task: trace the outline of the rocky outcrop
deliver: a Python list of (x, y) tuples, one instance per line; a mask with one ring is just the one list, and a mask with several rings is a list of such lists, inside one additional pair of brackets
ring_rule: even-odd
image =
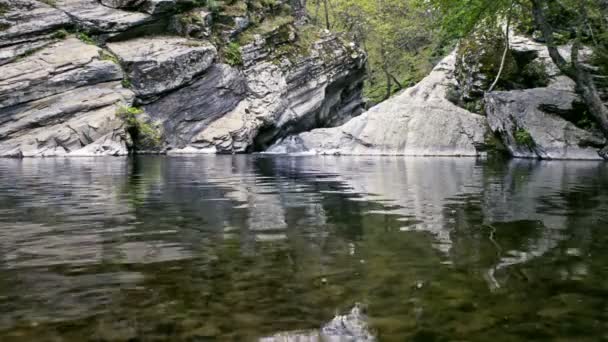
[(493, 92), (486, 95), (485, 99), (489, 125), (494, 132), (498, 133), (511, 154), (515, 157), (550, 159), (601, 159), (597, 152), (605, 145), (605, 139), (599, 131), (581, 129), (573, 123), (562, 118), (556, 113), (563, 112), (571, 112), (577, 110), (572, 106), (578, 100), (578, 96), (571, 90), (564, 90), (548, 88), (537, 88), (533, 89), (502, 92)]
[(181, 87), (206, 70), (212, 65), (217, 55), (216, 47), (207, 42), (177, 37), (148, 37), (107, 44), (109, 49), (117, 56), (126, 73), (133, 90), (139, 97), (144, 98), (164, 93)]
[(268, 152), (279, 153), (299, 153), (304, 152), (322, 154), (364, 155), (393, 155), (476, 156), (483, 145), (488, 131), (486, 121), (483, 116), (471, 113), (453, 104), (445, 98), (447, 89), (454, 82), (453, 77), (455, 54), (451, 54), (436, 66), (429, 76), (415, 86), (372, 108), (367, 112), (338, 127), (319, 129), (286, 138), (271, 147)]
[[(511, 155), (515, 157), (549, 159), (602, 159), (598, 152), (606, 143), (605, 138), (593, 125), (590, 119), (585, 116), (586, 109), (580, 97), (576, 94), (574, 82), (561, 74), (550, 58), (546, 46), (524, 37), (514, 36), (512, 40), (512, 51), (516, 54), (528, 56), (529, 63), (533, 63), (541, 67), (547, 78), (547, 83), (545, 87), (504, 91), (495, 91), (484, 95), (485, 109), (490, 127), (501, 139)], [(562, 55), (568, 55), (570, 48), (566, 46), (560, 48)]]
[(55, 41), (53, 33), (69, 25), (70, 21), (69, 17), (64, 13), (46, 4), (32, 0), (0, 0), (0, 21), (0, 66), (12, 61), (19, 57), (46, 46)]
[(169, 11), (175, 8), (176, 0), (99, 0), (104, 5), (113, 8), (121, 9), (134, 10), (151, 14), (155, 14)]
[(115, 117), (116, 105), (129, 105), (133, 99), (133, 92), (121, 87), (122, 71), (117, 64), (100, 58), (100, 49), (73, 38), (54, 44), (45, 49), (14, 63), (0, 66), (0, 156), (21, 157), (32, 156), (79, 155), (121, 155), (127, 153), (126, 145), (127, 137), (122, 128), (122, 121)]

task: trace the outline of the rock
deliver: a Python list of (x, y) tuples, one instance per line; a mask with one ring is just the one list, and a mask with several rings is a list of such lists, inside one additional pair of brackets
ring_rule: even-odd
[(363, 101), (361, 95), (365, 56), (360, 50), (351, 51), (334, 36), (328, 36), (318, 41), (313, 47), (309, 57), (301, 58), (292, 65), (281, 66), (265, 61), (268, 57), (246, 64), (253, 64), (245, 72), (250, 93), (246, 100), (239, 104), (234, 111), (216, 120), (194, 137), (192, 143), (206, 150), (211, 148), (223, 153), (238, 153), (263, 149), (271, 142), (283, 136), (319, 127), (337, 125), (362, 112)]
[(488, 133), (486, 121), (483, 116), (471, 113), (449, 102), (445, 97), (448, 87), (454, 83), (453, 76), (456, 53), (452, 53), (437, 65), (431, 73), (417, 85), (372, 108), (367, 112), (338, 127), (318, 129), (286, 138), (271, 147), (268, 151), (275, 153), (302, 153), (360, 155), (397, 155), (474, 156), (478, 154), (477, 147), (484, 144), (485, 137)]
[(109, 61), (99, 60), (100, 49), (72, 38), (54, 44), (45, 49), (23, 59), (0, 67), (0, 156), (7, 157), (49, 156), (66, 155), (117, 155), (126, 154), (126, 135), (123, 128), (123, 123), (115, 115), (117, 105), (130, 105), (134, 97), (132, 92), (121, 87), (122, 72), (117, 65)]
[(156, 101), (145, 106), (145, 110), (153, 120), (162, 123), (170, 148), (175, 149), (184, 149), (195, 135), (210, 122), (233, 110), (246, 94), (246, 84), (242, 74), (230, 66), (222, 64), (215, 64), (193, 83), (176, 91), (167, 94)]
[(543, 111), (542, 108), (552, 108), (557, 112), (574, 111), (573, 103), (580, 100), (573, 90), (554, 89), (550, 87), (504, 92), (493, 92), (485, 95), (488, 122), (492, 130), (498, 134), (511, 154), (515, 157), (550, 159), (602, 159), (597, 151), (605, 145), (605, 139), (600, 132), (585, 130), (562, 118), (556, 114)]
[(180, 87), (188, 83), (195, 77), (209, 68), (217, 56), (217, 52), (214, 46), (209, 43), (178, 37), (145, 37), (127, 41), (108, 44), (108, 48), (117, 55), (125, 71), (136, 94), (141, 97), (148, 97), (161, 94)]
[(123, 155), (127, 153), (125, 142), (127, 138), (122, 127), (123, 123), (115, 116), (116, 106), (120, 104), (127, 105), (133, 100), (133, 93), (120, 87), (120, 82), (115, 81), (80, 88), (56, 95), (0, 110), (0, 157), (20, 157), (74, 155)]
[(38, 99), (56, 94), (87, 85), (122, 79), (122, 72), (119, 66), (111, 62), (99, 59), (100, 48), (86, 44), (73, 37), (56, 43), (49, 47), (33, 55), (8, 65), (0, 66), (0, 108), (6, 107)]
[(6, 27), (0, 30), (0, 65), (6, 64), (18, 57), (50, 44), (54, 41), (52, 34), (55, 31), (70, 25), (70, 18), (65, 13), (39, 1), (29, 0), (0, 0), (0, 7), (6, 8), (6, 13), (3, 13), (0, 19), (0, 27)]
[(272, 336), (264, 337), (259, 340), (261, 342), (298, 341), (339, 341), (350, 342), (377, 341), (376, 337), (371, 333), (369, 329), (367, 316), (363, 313), (364, 309), (362, 305), (356, 304), (347, 315), (336, 315), (333, 319), (318, 330), (311, 330), (287, 332), (278, 333)]
[(101, 4), (112, 8), (121, 9), (135, 10), (146, 13), (150, 14), (154, 14), (166, 12), (173, 10), (175, 6), (176, 2), (175, 0), (100, 0)]
[(69, 14), (76, 26), (81, 30), (96, 35), (98, 40), (102, 41), (136, 29), (149, 33), (156, 29), (155, 26), (166, 27), (166, 23), (164, 23), (158, 18), (142, 13), (125, 11), (108, 7), (103, 5), (95, 0), (56, 0), (56, 7), (61, 10)]
[(170, 22), (170, 28), (177, 34), (185, 37), (200, 38), (207, 38), (211, 35), (212, 21), (213, 18), (212, 13), (200, 8), (198, 8), (190, 11), (173, 16)]

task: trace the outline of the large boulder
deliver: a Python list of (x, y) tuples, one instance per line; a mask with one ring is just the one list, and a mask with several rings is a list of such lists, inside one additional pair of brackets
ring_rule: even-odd
[(299, 153), (304, 152), (322, 154), (367, 155), (416, 155), (439, 156), (476, 156), (479, 152), (479, 148), (483, 146), (488, 132), (485, 117), (471, 113), (453, 104), (445, 98), (448, 87), (454, 83), (453, 76), (456, 53), (452, 53), (438, 64), (430, 74), (417, 85), (372, 108), (363, 114), (338, 127), (318, 129), (285, 138), (270, 148), (268, 152), (281, 153)]
[(148, 97), (161, 94), (180, 87), (191, 81), (194, 77), (199, 75), (209, 68), (217, 56), (217, 52), (214, 46), (209, 43), (178, 37), (145, 37), (132, 40), (108, 44), (108, 48), (118, 57), (136, 94), (141, 97)]
[(548, 88), (537, 88), (532, 89), (502, 92), (494, 92), (486, 94), (485, 98), (488, 121), (491, 129), (499, 135), (513, 157), (552, 159), (602, 159), (597, 152), (606, 144), (605, 139), (599, 131), (579, 128), (573, 123), (559, 116), (558, 114), (575, 111), (574, 104), (580, 100), (577, 94), (572, 90), (567, 90)]
[(34, 54), (16, 62), (0, 66), (0, 156), (22, 157), (28, 156), (83, 155), (108, 155), (126, 154), (126, 138), (122, 122), (115, 114), (117, 105), (130, 105), (134, 96), (132, 92), (121, 87), (122, 72), (118, 65), (109, 61), (101, 60), (99, 48), (71, 38), (52, 45)]
[(224, 64), (216, 64), (211, 67), (199, 78), (191, 84), (176, 91), (167, 94), (156, 101), (145, 106), (145, 110), (153, 120), (162, 125), (169, 148), (174, 149), (182, 149), (191, 145), (192, 138), (211, 122), (234, 109), (245, 96), (247, 90), (245, 81), (241, 73), (236, 69)]
[(53, 33), (62, 28), (67, 27), (70, 23), (70, 18), (65, 13), (39, 1), (29, 0), (0, 0), (1, 17), (0, 18), (0, 65), (5, 64), (21, 56), (48, 45), (55, 41)]

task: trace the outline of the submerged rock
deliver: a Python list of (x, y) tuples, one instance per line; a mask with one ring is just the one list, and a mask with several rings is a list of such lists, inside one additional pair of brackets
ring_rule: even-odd
[(445, 98), (448, 86), (454, 82), (453, 77), (455, 54), (452, 53), (436, 66), (430, 74), (418, 84), (391, 98), (339, 127), (318, 129), (285, 138), (270, 148), (267, 152), (278, 153), (301, 153), (357, 155), (397, 155), (474, 156), (478, 154), (478, 147), (484, 145), (485, 137), (488, 132), (485, 117), (471, 113), (453, 104)]
[(356, 304), (347, 315), (336, 315), (333, 319), (318, 330), (299, 331), (278, 333), (272, 336), (266, 337), (259, 339), (260, 342), (276, 342), (307, 341), (350, 342), (377, 341), (376, 337), (372, 334), (367, 323), (368, 319), (364, 312), (364, 308), (361, 304)]

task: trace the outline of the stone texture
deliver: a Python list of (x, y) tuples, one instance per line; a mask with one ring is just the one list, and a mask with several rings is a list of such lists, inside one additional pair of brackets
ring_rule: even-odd
[(57, 30), (65, 27), (70, 24), (70, 18), (64, 13), (46, 4), (32, 0), (0, 0), (0, 6), (4, 6), (9, 10), (0, 17), (0, 26), (7, 27), (3, 30), (0, 30), (0, 65), (6, 64), (18, 57), (35, 50), (43, 47), (53, 42), (52, 33)]
[(365, 56), (360, 50), (343, 45), (335, 36), (327, 35), (312, 46), (311, 56), (292, 62), (284, 58), (281, 65), (265, 61), (269, 55), (256, 54), (258, 59), (252, 62), (245, 59), (245, 65), (252, 65), (244, 71), (250, 91), (247, 98), (231, 112), (213, 122), (193, 138), (192, 143), (206, 151), (212, 149), (222, 153), (239, 153), (263, 149), (271, 142), (283, 136), (312, 129), (316, 127), (337, 125), (362, 112), (361, 86), (364, 75), (364, 67)]
[(133, 89), (138, 96), (143, 97), (158, 95), (182, 86), (191, 81), (196, 76), (208, 69), (214, 61), (217, 55), (215, 47), (209, 43), (178, 37), (146, 37), (127, 41), (108, 44), (108, 48), (117, 55), (129, 79)]
[(138, 28), (143, 31), (150, 31), (150, 27), (154, 25), (158, 18), (142, 13), (125, 11), (108, 7), (95, 0), (57, 0), (56, 3), (57, 8), (69, 14), (75, 25), (81, 30), (96, 35), (97, 40), (104, 40), (110, 37), (116, 36), (127, 31)]
[(108, 61), (103, 61), (99, 59), (100, 48), (85, 44), (74, 38), (70, 38), (55, 44), (31, 56), (10, 64), (0, 66), (0, 108), (11, 106), (56, 94), (86, 85), (122, 79), (122, 72), (119, 66)]
[[(573, 102), (579, 100), (578, 96), (571, 90), (567, 90), (548, 88), (531, 89), (505, 92), (492, 92), (485, 96), (488, 123), (493, 131), (499, 134), (511, 154), (515, 157), (550, 159), (602, 159), (597, 152), (605, 145), (605, 139), (600, 132), (589, 131), (579, 128), (572, 123), (552, 113), (548, 113), (542, 110), (543, 106), (550, 106), (561, 112), (573, 110)], [(528, 133), (534, 142), (530, 145), (523, 144), (515, 138), (517, 130)]]
[(104, 5), (112, 8), (121, 9), (136, 10), (142, 12), (153, 14), (161, 13), (170, 11), (174, 9), (176, 2), (175, 0), (99, 0)]
[(246, 82), (239, 71), (229, 66), (222, 64), (215, 64), (193, 83), (176, 91), (169, 93), (156, 101), (143, 107), (154, 121), (162, 123), (167, 141), (171, 149), (180, 149), (185, 148), (194, 136), (211, 121), (234, 109), (245, 96), (246, 92)]
[(437, 65), (431, 73), (417, 85), (372, 108), (367, 112), (338, 127), (319, 129), (286, 138), (271, 147), (268, 152), (281, 153), (300, 153), (304, 152), (322, 154), (369, 155), (474, 156), (478, 154), (478, 147), (483, 145), (488, 130), (485, 118), (458, 107), (445, 99), (446, 89), (454, 82), (453, 77), (455, 54), (452, 53)]
[(170, 29), (180, 36), (196, 38), (208, 38), (211, 33), (213, 16), (212, 13), (204, 9), (197, 8), (187, 12), (175, 15), (171, 18), (170, 25)]
[(17, 62), (11, 63), (0, 67), (0, 156), (7, 157), (51, 156), (64, 155), (121, 155), (127, 153), (126, 144), (128, 138), (123, 128), (123, 123), (115, 115), (116, 105), (131, 105), (134, 94), (120, 85), (123, 75), (119, 67), (112, 62), (99, 59), (100, 49), (72, 38), (54, 44)]

